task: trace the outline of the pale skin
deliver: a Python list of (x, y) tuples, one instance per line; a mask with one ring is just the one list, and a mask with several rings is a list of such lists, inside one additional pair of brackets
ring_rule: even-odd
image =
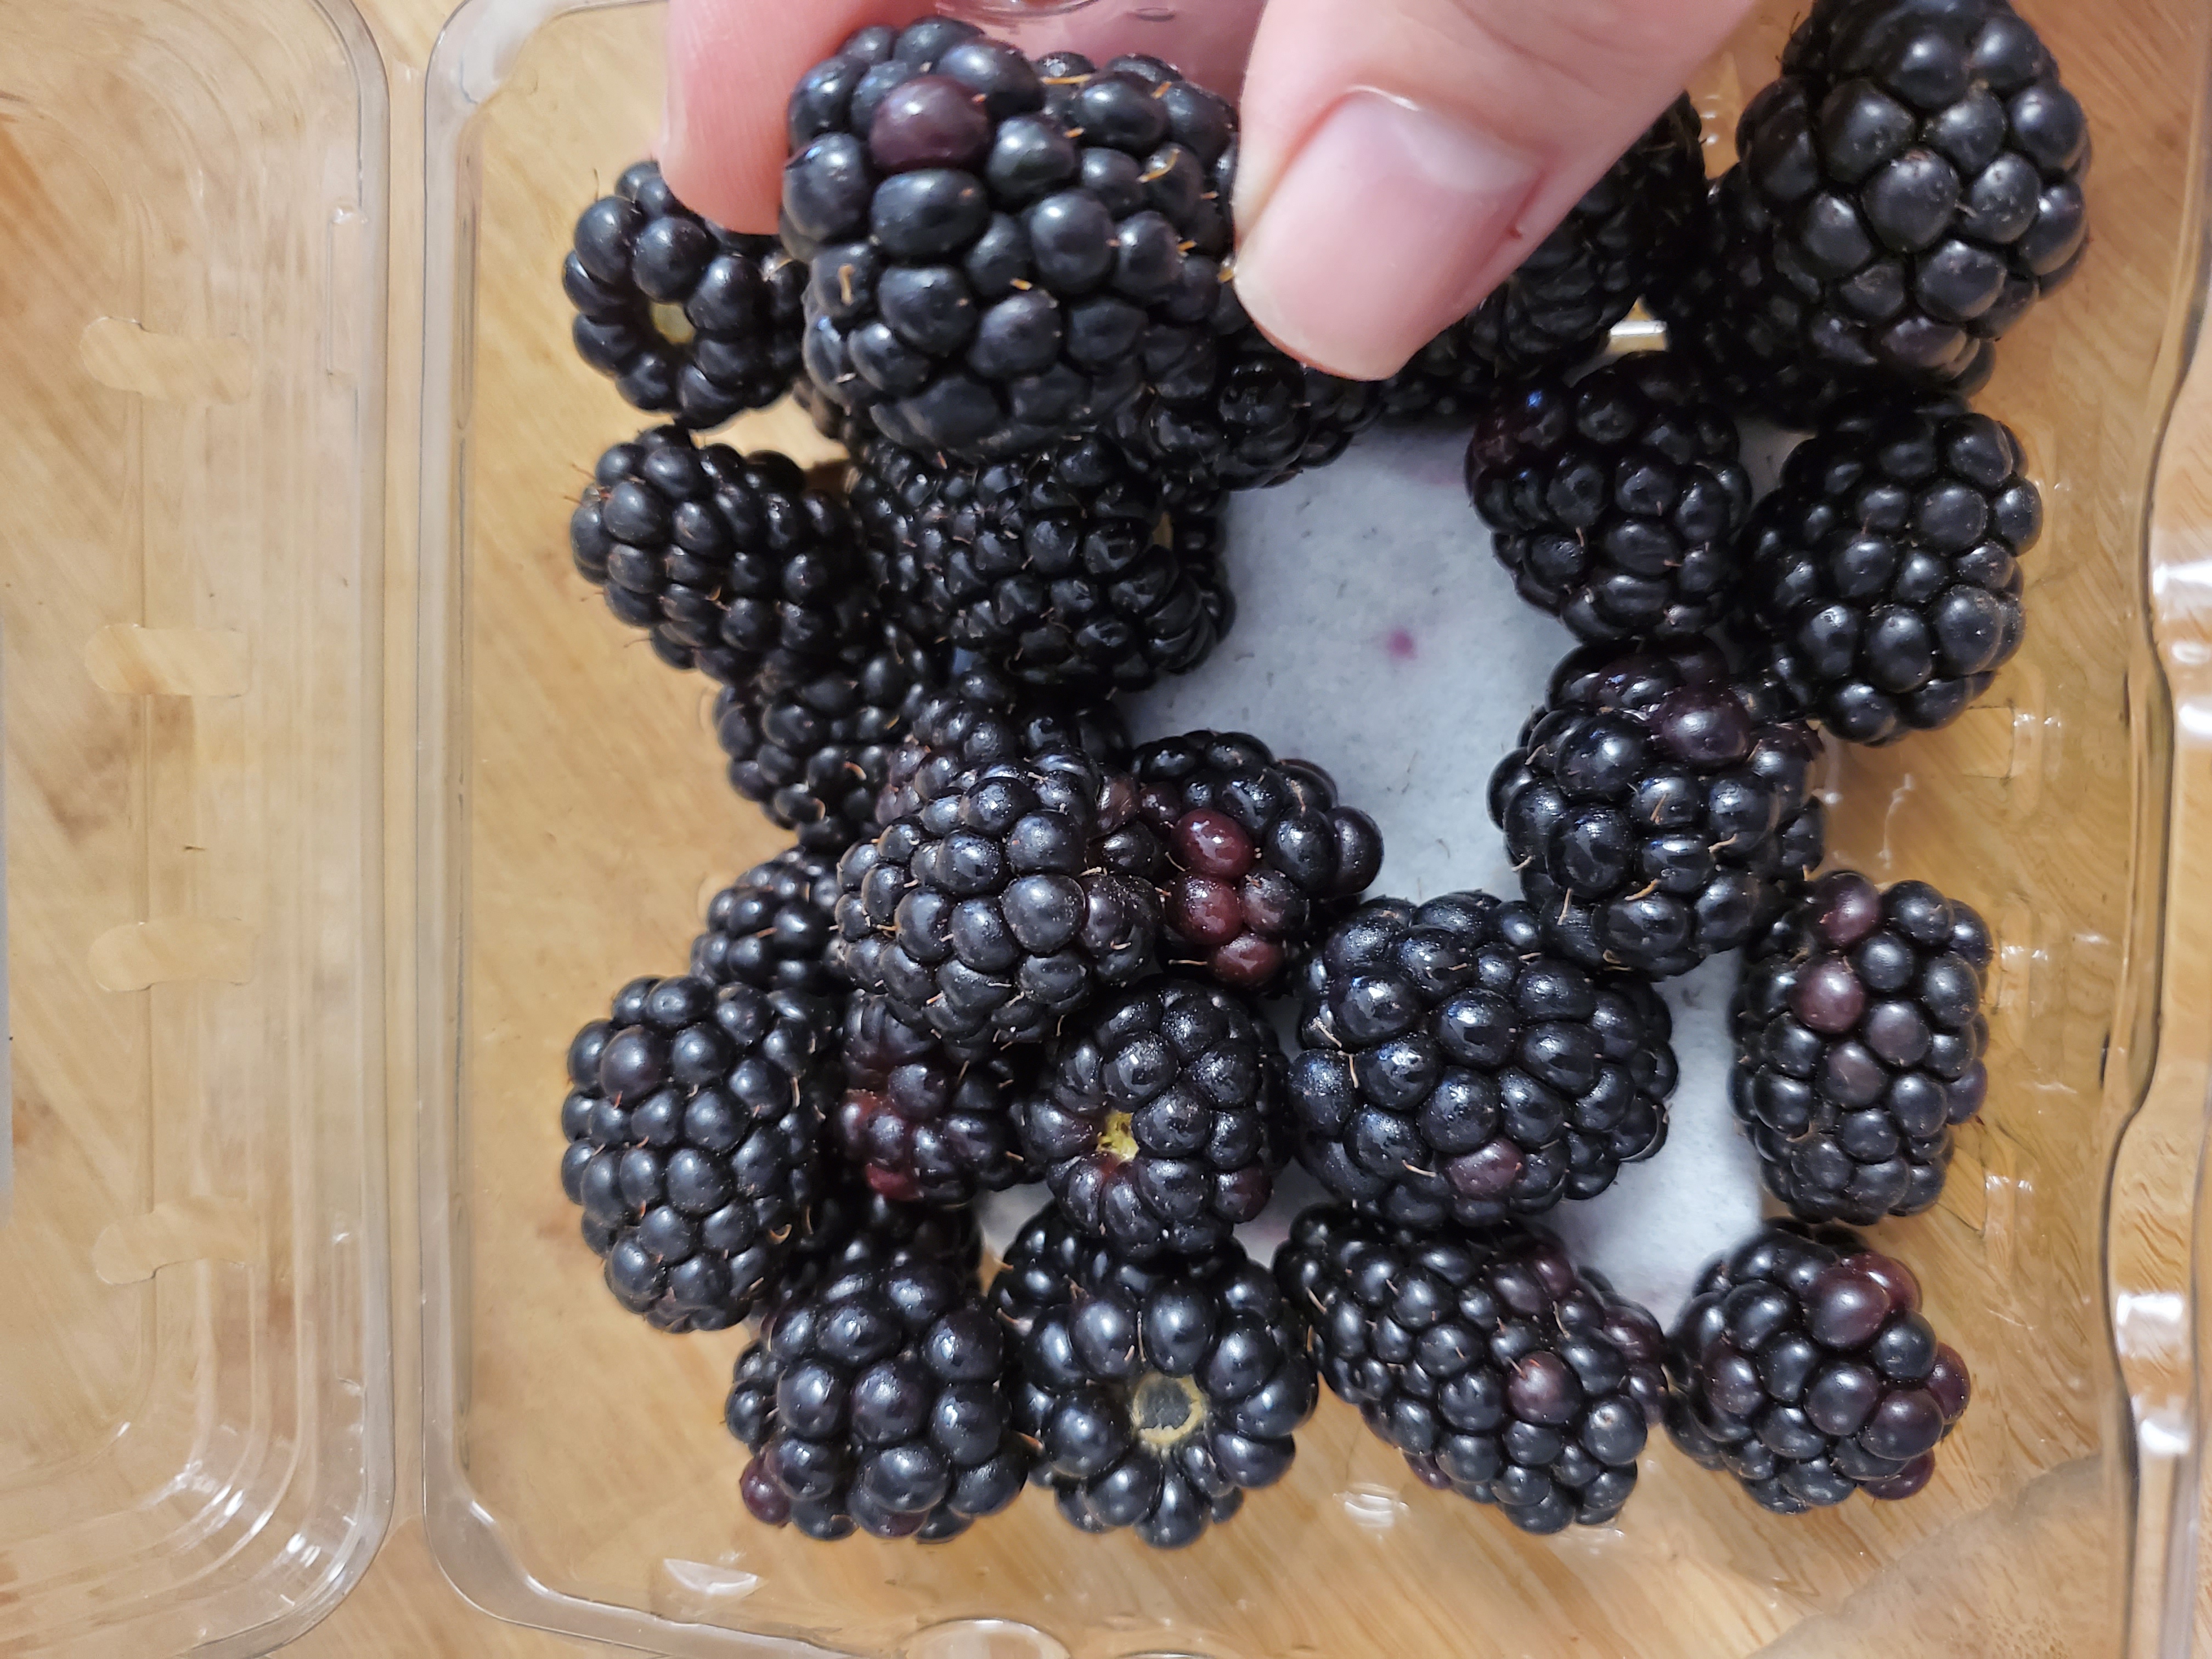
[(678, 196), (717, 222), (745, 232), (774, 229), (784, 154), (783, 103), (793, 82), (858, 28), (944, 10), (967, 16), (1036, 54), (1065, 46), (1104, 58), (1141, 50), (1240, 100), (1243, 135), (1236, 205), (1239, 296), (1268, 336), (1305, 362), (1355, 379), (1381, 379), (1497, 285), (1659, 113), (1749, 9), (1750, 0), (670, 0), (668, 113), (659, 154)]

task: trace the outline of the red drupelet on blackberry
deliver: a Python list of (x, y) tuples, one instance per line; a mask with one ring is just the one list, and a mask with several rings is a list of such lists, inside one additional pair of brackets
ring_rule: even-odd
[(963, 23), (928, 18), (902, 30), (865, 28), (801, 80), (790, 101), (781, 234), (790, 253), (810, 262), (805, 363), (817, 387), (909, 449), (981, 458), (1016, 453), (1099, 425), (1139, 391), (1145, 361), (1174, 356), (1202, 339), (1222, 294), (1221, 267), (1232, 243), (1227, 203), (1236, 123), (1231, 106), (1150, 58), (1120, 58), (1102, 68), (1067, 52), (1035, 63)]
[(1982, 693), (2021, 645), (2024, 631), (2020, 558), (2039, 539), (2043, 507), (2017, 437), (2006, 426), (1952, 399), (1905, 404), (1893, 399), (1859, 408), (1825, 426), (1790, 453), (1779, 489), (1759, 506), (1747, 543), (1747, 614), (1762, 635), (1775, 676), (1806, 714), (1840, 738), (1876, 745), (1950, 722)]
[(1692, 370), (1669, 354), (1637, 351), (1575, 380), (1550, 377), (1501, 397), (1479, 414), (1467, 459), (1468, 493), (1493, 534), (1493, 551), (1525, 599), (1562, 619), (1585, 642), (1699, 632), (1723, 623), (1740, 602), (1739, 538), (1750, 513), (1753, 495), (1733, 419), (1710, 401)]
[(1391, 420), (1469, 419), (1506, 384), (1522, 376), (1569, 368), (1599, 354), (1609, 333), (1650, 287), (1680, 261), (1704, 206), (1706, 182), (1698, 114), (1686, 93), (1608, 170), (1519, 268), (1468, 315), (1426, 344), (1382, 389), (1383, 414)]
[(1231, 623), (1232, 605), (1219, 569), (1218, 516), (1212, 499), (1170, 505), (1170, 484), (1136, 465), (1110, 440), (1095, 433), (1058, 441), (1030, 455), (981, 465), (919, 457), (878, 441), (860, 449), (851, 495), (888, 608), (924, 639), (945, 638), (1022, 684), (1086, 696), (1140, 689), (1201, 663)]
[(1594, 973), (1547, 952), (1543, 927), (1527, 905), (1462, 892), (1416, 907), (1393, 898), (1370, 902), (1338, 927), (1306, 968), (1300, 989), (1301, 1051), (1291, 1062), (1289, 1099), (1301, 1163), (1333, 1195), (1395, 1225), (1425, 1230), (1540, 1213), (1565, 1198), (1589, 1198), (1612, 1184), (1622, 1164), (1652, 1156), (1662, 1145), (1676, 1071), (1668, 1008), (1648, 982), (1632, 975)]
[(1990, 376), (1997, 338), (2076, 268), (2087, 238), (2082, 178), (2090, 160), (2087, 120), (2033, 28), (2003, 0), (1819, 0), (1789, 43), (1782, 77), (1753, 100), (1738, 123), (1738, 162), (1717, 187), (1697, 257), (1684, 262), (1680, 285), (1656, 297), (1674, 347), (1705, 363), (1730, 401), (1808, 425), (1871, 386), (1904, 386), (1972, 395)]
[(1991, 939), (1979, 915), (1922, 882), (1902, 882), (1882, 890), (1858, 872), (1840, 870), (1822, 878), (1752, 946), (1733, 1007), (1737, 1054), (1731, 1090), (1736, 1114), (1758, 1150), (1767, 1188), (1802, 1220), (1863, 1224), (1928, 1210), (1940, 1196), (1953, 1152), (1953, 1129), (1978, 1114), (1986, 1096), (1987, 1023), (1981, 1012), (1983, 979), (1992, 957)]
[(1919, 1285), (1905, 1264), (1873, 1251), (1848, 1229), (1772, 1222), (1732, 1254), (1711, 1263), (1669, 1335), (1667, 1364), (1674, 1387), (1666, 1415), (1675, 1445), (1704, 1467), (1731, 1474), (1761, 1507), (1786, 1515), (1842, 1503), (1856, 1490), (1879, 1499), (1904, 1499), (1923, 1489), (1933, 1472), (1935, 1449), (1966, 1412), (1972, 1389), (1966, 1365), (1921, 1316)]
[(908, 1024), (879, 994), (858, 990), (848, 1000), (844, 1030), (845, 1088), (833, 1118), (838, 1145), (873, 1188), (890, 1199), (941, 1206), (964, 1206), (983, 1192), (1001, 1190), (1025, 1178), (1013, 1109), (1016, 1100), (1035, 1085), (1038, 1059), (1030, 1050), (979, 1051), (945, 1044), (930, 1030)]
[(725, 687), (715, 704), (716, 738), (730, 758), (729, 780), (739, 796), (760, 805), (773, 823), (796, 832), (801, 848), (836, 855), (874, 831), (877, 800), (888, 781), (891, 752), (903, 734), (903, 710), (915, 687), (934, 672), (909, 641), (888, 633), (874, 649), (813, 667), (795, 682), (775, 686), (757, 680), (742, 690)]
[(1079, 753), (1060, 752), (1027, 762), (999, 763), (968, 775), (958, 787), (851, 848), (840, 863), (839, 935), (830, 958), (861, 989), (883, 994), (902, 1021), (959, 1044), (1036, 1042), (1097, 994), (1144, 979), (1158, 962), (1160, 920), (1154, 882), (1160, 852), (1149, 830), (1134, 821), (1135, 785)]
[(973, 1208), (945, 1208), (887, 1198), (868, 1183), (862, 1170), (832, 1160), (825, 1167), (821, 1193), (814, 1201), (776, 1279), (771, 1301), (775, 1306), (816, 1293), (823, 1285), (854, 1270), (874, 1266), (938, 1261), (956, 1270), (963, 1284), (974, 1284), (981, 1262), (981, 1236)]
[(1569, 655), (1554, 672), (1548, 696), (1492, 777), (1489, 804), (1551, 947), (1590, 967), (1619, 967), (1657, 978), (1684, 973), (1712, 955), (1742, 946), (1773, 917), (1823, 855), (1823, 816), (1810, 784), (1819, 744), (1808, 726), (1779, 715), (1774, 688), (1762, 680), (1731, 680), (1724, 655), (1707, 641), (1689, 635), (1625, 653), (1613, 647), (1587, 647)]
[(640, 409), (672, 413), (683, 427), (719, 426), (744, 410), (764, 407), (783, 396), (800, 374), (806, 270), (770, 236), (734, 234), (703, 220), (677, 200), (650, 159), (625, 168), (612, 195), (596, 201), (580, 216), (562, 270), (563, 289), (577, 313), (571, 337), (586, 363), (614, 379), (623, 398)]
[(795, 847), (755, 867), (715, 895), (708, 908), (707, 928), (692, 942), (690, 973), (715, 984), (744, 983), (763, 991), (782, 989), (830, 998), (842, 991), (842, 980), (826, 965), (826, 951), (835, 928), (834, 908), (838, 889), (833, 860)]
[(1305, 1326), (1323, 1378), (1428, 1486), (1498, 1507), (1522, 1530), (1541, 1534), (1611, 1522), (1632, 1494), (1649, 1429), (1661, 1419), (1667, 1395), (1662, 1331), (1646, 1309), (1615, 1295), (1601, 1274), (1577, 1267), (1549, 1234), (1519, 1224), (1413, 1234), (1323, 1206), (1301, 1213), (1275, 1261), (1276, 1274), (1290, 1305)]
[(1071, 1221), (1130, 1261), (1203, 1253), (1226, 1242), (1233, 1228), (1259, 1217), (1286, 1152), (1279, 1135), (1285, 1067), (1279, 1041), (1262, 1015), (1233, 994), (1202, 981), (1165, 975), (1090, 1006), (1065, 1024), (1049, 1048), (1037, 1083), (1016, 1095), (1015, 1114), (1024, 1150)]
[(1194, 965), (1232, 988), (1259, 993), (1279, 983), (1375, 878), (1384, 854), (1380, 831), (1366, 813), (1338, 804), (1334, 781), (1310, 762), (1277, 759), (1264, 744), (1248, 734), (1198, 731), (1145, 744), (1131, 763), (1139, 784), (1139, 816), (1157, 831), (1166, 853), (1162, 895), (1170, 958)]
[(1040, 1449), (1034, 1480), (1054, 1492), (1063, 1517), (1086, 1534), (1130, 1527), (1147, 1546), (1180, 1548), (1239, 1512), (1246, 1492), (1274, 1485), (1291, 1468), (1295, 1433), (1316, 1407), (1318, 1381), (1293, 1317), (1268, 1273), (1233, 1243), (1200, 1258), (1169, 1257), (1150, 1267), (1127, 1263), (1076, 1231), (1058, 1209), (1048, 1209), (1023, 1228), (991, 1288), (989, 1302), (1018, 1340), (1017, 1422)]
[(976, 664), (955, 675), (944, 685), (918, 684), (905, 710), (907, 733), (890, 759), (888, 779), (878, 805), (877, 822), (886, 825), (957, 787), (965, 775), (983, 767), (1071, 749), (1117, 771), (1128, 762), (1131, 744), (1120, 714), (1109, 702), (1078, 699), (1014, 685), (988, 667)]
[(856, 532), (842, 501), (809, 489), (802, 470), (783, 455), (764, 452), (744, 457), (722, 444), (697, 448), (679, 428), (659, 428), (604, 453), (570, 521), (571, 550), (579, 573), (603, 589), (609, 608), (622, 621), (649, 630), (657, 653), (677, 667), (696, 667), (726, 685), (743, 685), (766, 669), (787, 678), (848, 645), (870, 620)]
[(567, 1060), (572, 1085), (561, 1112), (569, 1144), (560, 1167), (563, 1192), (582, 1207), (585, 1239), (605, 1261), (605, 1280), (621, 1304), (662, 1330), (722, 1329), (740, 1321), (770, 1292), (818, 1187), (821, 1124), (836, 1088), (829, 1005), (802, 994), (685, 977), (636, 979), (616, 995), (609, 1018), (587, 1024), (571, 1042)]
[(740, 1477), (740, 1497), (755, 1519), (827, 1540), (849, 1536), (856, 1528), (879, 1537), (941, 1541), (1011, 1504), (1028, 1477), (1032, 1454), (1013, 1425), (1008, 1337), (981, 1297), (971, 1273), (942, 1261), (861, 1257), (814, 1291), (781, 1304), (736, 1364), (724, 1419), (731, 1432), (756, 1454)]

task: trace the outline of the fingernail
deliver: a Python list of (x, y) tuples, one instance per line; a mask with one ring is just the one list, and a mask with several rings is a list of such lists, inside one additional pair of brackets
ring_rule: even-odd
[(1276, 342), (1309, 362), (1352, 378), (1386, 377), (1478, 296), (1470, 284), (1527, 205), (1539, 179), (1533, 159), (1455, 119), (1364, 89), (1346, 95), (1295, 155), (1259, 215), (1240, 240), (1236, 264), (1237, 290), (1246, 310)]

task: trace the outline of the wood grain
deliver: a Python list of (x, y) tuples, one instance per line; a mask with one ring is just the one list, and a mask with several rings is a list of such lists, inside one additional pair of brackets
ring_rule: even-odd
[[(2165, 626), (2154, 657), (2141, 578), (2151, 457), (2179, 341), (2167, 301), (2181, 260), (2202, 17), (2180, 0), (2073, 8), (2033, 5), (2098, 123), (2097, 246), (2076, 287), (2021, 328), (1984, 404), (2020, 428), (2051, 492), (2051, 527), (2031, 567), (2032, 643), (1992, 694), (2002, 716), (1844, 763), (1836, 852), (1881, 875), (1919, 874), (1981, 904), (2000, 932), (1993, 1103), (1937, 1216), (1886, 1230), (1975, 1363), (1984, 1396), (1930, 1494), (1893, 1514), (1851, 1510), (1779, 1527), (1675, 1457), (1655, 1454), (1622, 1533), (1541, 1542), (1415, 1488), (1337, 1401), (1323, 1402), (1291, 1482), (1191, 1553), (1164, 1565), (1123, 1540), (1074, 1540), (1039, 1497), (941, 1552), (854, 1542), (830, 1552), (744, 1525), (732, 1492), (738, 1461), (715, 1419), (737, 1335), (658, 1340), (611, 1306), (552, 1182), (559, 1047), (625, 975), (677, 966), (707, 891), (781, 839), (720, 787), (700, 683), (668, 673), (568, 569), (562, 525), (589, 458), (638, 422), (568, 356), (553, 267), (575, 206), (650, 138), (658, 77), (650, 15), (628, 9), (563, 19), (532, 44), (484, 118), (484, 210), (471, 487), (472, 832), (466, 1066), (472, 1319), (469, 1480), (532, 1572), (558, 1588), (679, 1619), (814, 1632), (859, 1652), (892, 1653), (932, 1622), (1001, 1614), (1048, 1630), (1086, 1659), (1167, 1647), (1214, 1655), (1536, 1652), (1596, 1656), (2105, 1654), (2121, 1589), (2120, 1387), (2106, 1358), (2101, 1313), (2110, 1286), (2166, 1285), (2187, 1260), (2212, 1004), (2212, 926), (2183, 902), (2160, 923), (2126, 879), (2124, 848), (2154, 856), (2171, 813), (2212, 822), (2212, 764), (2128, 738), (2155, 720), (2159, 661), (2185, 701), (2203, 675), (2212, 606)], [(299, 1649), (319, 1656), (552, 1654), (599, 1650), (489, 1620), (453, 1594), (422, 1540), (417, 1468), (404, 1465), (402, 1514), (366, 1580)], [(2178, 570), (2212, 552), (2211, 370), (2185, 402), (2158, 494), (2158, 562)], [(411, 500), (392, 501), (391, 775), (396, 811), (409, 799)], [(413, 1435), (412, 1126), (394, 1111), (403, 1460)], [(1715, 70), (1715, 97), (1765, 81), (1791, 7), (1768, 6)], [(2156, 1086), (2125, 1147), (2115, 1195), (2132, 1219), (2105, 1264), (2095, 1225), (2106, 1155), (2157, 1062)], [(437, 21), (437, 0), (374, 0), (373, 16), (395, 63), (420, 64)], [(409, 823), (392, 824), (393, 1008), (405, 1007)], [(2138, 1393), (2185, 1388), (2191, 1334), (2157, 1351), (2147, 1330), (2128, 1381)], [(2212, 852), (2181, 838), (2174, 892), (2208, 891)], [(398, 178), (406, 179), (416, 82), (398, 76)], [(415, 370), (394, 353), (395, 434)], [(398, 283), (394, 340), (406, 340), (415, 299)], [(410, 270), (405, 191), (394, 268)], [(393, 1076), (407, 1076), (408, 1037), (394, 1032)]]

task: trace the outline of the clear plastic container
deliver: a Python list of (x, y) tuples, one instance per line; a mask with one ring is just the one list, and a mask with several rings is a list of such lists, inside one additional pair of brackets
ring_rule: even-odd
[[(1936, 1213), (1884, 1230), (1976, 1373), (1979, 1400), (1921, 1498), (1778, 1522), (1656, 1443), (1620, 1527), (1540, 1540), (1421, 1487), (1340, 1401), (1323, 1400), (1286, 1483), (1183, 1554), (1075, 1534), (1036, 1493), (951, 1545), (815, 1544), (746, 1521), (719, 1408), (741, 1334), (657, 1337), (607, 1298), (556, 1181), (559, 1052), (623, 977), (677, 967), (708, 893), (782, 839), (723, 786), (702, 681), (669, 672), (572, 574), (564, 520), (594, 455), (645, 422), (572, 358), (556, 269), (578, 207), (650, 144), (659, 119), (659, 8), (580, 0), (468, 0), (440, 37), (426, 79), (422, 337), (386, 338), (387, 191), (385, 66), (347, 0), (53, 0), (0, 22), (0, 422), (30, 500), (0, 544), (0, 811), (9, 1079), (0, 1144), (0, 1653), (256, 1653), (304, 1630), (359, 1577), (393, 1506), (395, 1464), (384, 1129), (386, 888), (416, 884), (394, 1111), (419, 1110), (423, 1501), (432, 1549), (462, 1592), (502, 1618), (672, 1655), (840, 1651), (933, 1659), (1566, 1653), (1675, 1659), (2185, 1653), (2196, 1595), (2202, 1350), (2195, 1286), (2212, 1017), (2212, 489), (2181, 464), (2212, 441), (2212, 369), (2167, 437), (2200, 321), (2212, 15), (2169, 0), (2026, 0), (2096, 123), (2093, 252), (2076, 283), (2014, 332), (1984, 404), (2021, 430), (2049, 496), (2028, 645), (1982, 706), (1946, 732), (1840, 758), (1832, 854), (1881, 878), (1914, 874), (1974, 899), (1996, 927), (1992, 1098)], [(421, 502), (415, 637), (383, 640), (384, 367), (422, 356)], [(1769, 0), (1698, 82), (1714, 134), (1769, 75), (1796, 6)], [(417, 709), (416, 799), (386, 802), (380, 714)], [(830, 453), (788, 408), (746, 421), (733, 441)]]
[[(721, 787), (700, 689), (600, 618), (565, 568), (562, 495), (602, 446), (641, 423), (565, 358), (554, 272), (572, 215), (654, 136), (660, 77), (657, 8), (471, 0), (441, 39), (428, 81), (429, 375), (425, 404), (422, 849), (427, 1499), (432, 1546), (463, 1592), (502, 1617), (677, 1654), (786, 1650), (1009, 1656), (1510, 1654), (1923, 1656), (2185, 1652), (2195, 1577), (2196, 1324), (2187, 1260), (2208, 1042), (2201, 1008), (2161, 1021), (2161, 998), (2205, 999), (2201, 940), (2167, 949), (2205, 850), (2166, 833), (2206, 737), (2204, 617), (2154, 605), (2146, 531), (2163, 423), (2193, 343), (2201, 281), (2201, 107), (2211, 60), (2201, 8), (2027, 3), (2095, 122), (2094, 248), (2076, 283), (2008, 338), (1984, 405), (2021, 429), (2049, 496), (2049, 528), (2030, 569), (2030, 643), (1981, 706), (1947, 732), (1839, 759), (1832, 854), (1884, 879), (1916, 875), (1980, 902), (1998, 933), (1991, 1097), (1936, 1213), (1881, 1231), (1923, 1276), (1931, 1309), (1975, 1367), (1978, 1401), (1921, 1498), (1778, 1522), (1660, 1443), (1618, 1528), (1528, 1539), (1480, 1509), (1425, 1492), (1341, 1402), (1323, 1399), (1286, 1483), (1182, 1555), (1074, 1534), (1037, 1494), (946, 1547), (814, 1543), (748, 1522), (717, 1405), (740, 1334), (651, 1339), (602, 1294), (552, 1178), (560, 1045), (629, 973), (672, 970), (712, 885), (780, 841)], [(1719, 143), (1746, 95), (1768, 79), (1796, 7), (1766, 3), (1698, 83)], [(739, 428), (741, 447), (804, 430), (769, 421)]]
[(4, 1024), (9, 1087), (0, 1103), (0, 1651), (131, 1655), (264, 1652), (310, 1626), (358, 1578), (382, 1534), (393, 1486), (383, 1121), (382, 540), (387, 127), (383, 64), (345, 0), (64, 0), (11, 9), (0, 27), (0, 428), (18, 503), (0, 540), (0, 731), (4, 731)]

